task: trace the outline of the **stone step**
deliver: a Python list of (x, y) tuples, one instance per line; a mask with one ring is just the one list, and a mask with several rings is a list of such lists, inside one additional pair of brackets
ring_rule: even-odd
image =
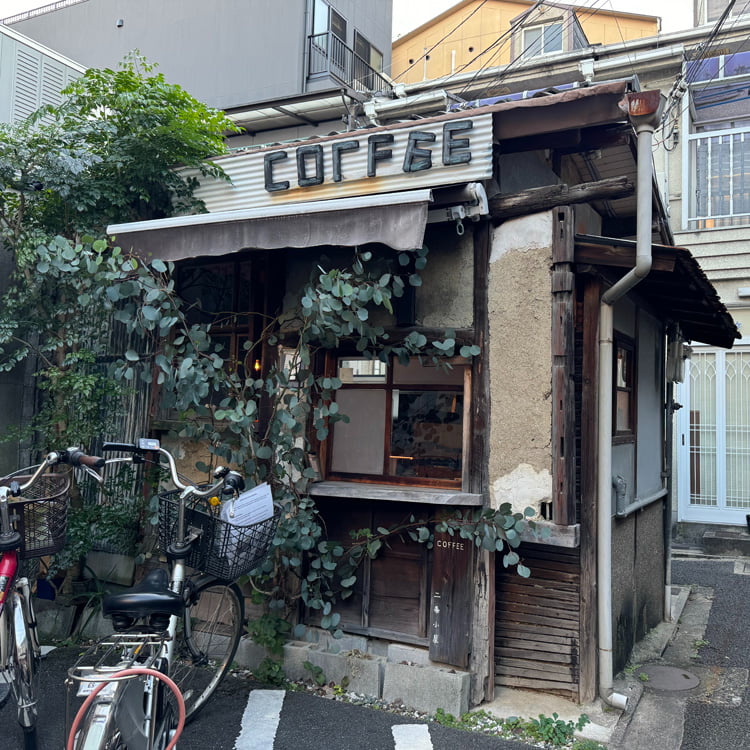
[(737, 527), (736, 529), (723, 529), (709, 530), (705, 531), (702, 537), (702, 545), (703, 551), (707, 554), (715, 555), (738, 556), (750, 556), (750, 534), (746, 528)]

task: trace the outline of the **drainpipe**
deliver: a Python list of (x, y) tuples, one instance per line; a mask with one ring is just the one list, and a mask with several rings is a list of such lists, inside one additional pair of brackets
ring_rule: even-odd
[(597, 574), (598, 639), (599, 657), (599, 695), (609, 705), (624, 710), (627, 706), (627, 696), (613, 691), (612, 576), (612, 432), (612, 399), (614, 304), (649, 274), (652, 263), (651, 237), (652, 213), (652, 136), (661, 116), (663, 97), (659, 91), (648, 91), (627, 94), (624, 103), (637, 134), (637, 234), (635, 266), (603, 295), (600, 303), (598, 449)]

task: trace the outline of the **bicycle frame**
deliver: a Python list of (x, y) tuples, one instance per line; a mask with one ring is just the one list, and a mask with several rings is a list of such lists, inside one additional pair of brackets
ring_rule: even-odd
[[(13, 665), (13, 657), (21, 670), (26, 674), (35, 675), (37, 671), (40, 649), (35, 619), (32, 614), (31, 595), (31, 588), (27, 578), (19, 576), (19, 559), (17, 550), (6, 550), (0, 556), (0, 667), (4, 680), (11, 685), (16, 699), (19, 716), (19, 722), (22, 726), (31, 727), (35, 721), (36, 698), (32, 696), (30, 702), (24, 703), (16, 689), (15, 676), (9, 672)], [(8, 487), (0, 487), (0, 518), (3, 530), (10, 530), (10, 515), (8, 507)]]
[[(137, 679), (144, 681), (137, 684), (131, 680), (118, 682), (111, 691), (103, 690), (99, 685), (113, 679), (114, 670), (108, 674), (89, 665), (81, 666), (80, 676), (73, 679), (92, 683), (88, 688), (99, 694), (86, 699), (89, 708), (98, 718), (102, 734), (98, 733), (84, 737), (80, 746), (84, 750), (98, 750), (115, 718), (113, 708), (123, 701), (131, 702), (134, 708), (133, 715), (143, 716), (143, 723), (138, 729), (130, 728), (135, 732), (138, 748), (145, 740), (144, 750), (152, 750), (157, 739), (156, 732), (162, 730), (157, 725), (157, 706), (159, 685), (153, 676), (143, 676)], [(195, 494), (206, 495), (221, 487), (222, 479), (208, 490), (201, 490), (191, 485), (180, 485), (180, 498), (175, 543), (177, 549), (187, 552), (199, 533), (185, 530), (185, 506), (189, 497)], [(157, 651), (149, 660), (149, 665), (158, 665), (169, 677), (173, 661), (177, 630), (181, 615), (171, 615)], [(182, 597), (186, 579), (186, 565), (183, 557), (178, 555), (170, 564), (169, 589)], [(163, 449), (157, 448), (158, 452), (167, 458), (173, 482), (178, 475), (173, 457)], [(106, 461), (106, 465), (120, 463), (133, 463), (133, 457), (126, 458), (118, 457)], [(145, 643), (153, 635), (145, 633), (133, 636), (136, 653), (139, 636), (143, 638)], [(89, 474), (101, 482), (102, 477), (90, 469)], [(121, 670), (130, 666), (121, 664), (116, 669)], [(113, 644), (118, 640), (115, 634), (112, 638)], [(128, 748), (130, 738), (125, 737)], [(184, 627), (189, 628), (191, 624), (186, 622)], [(209, 577), (204, 575), (203, 580)]]

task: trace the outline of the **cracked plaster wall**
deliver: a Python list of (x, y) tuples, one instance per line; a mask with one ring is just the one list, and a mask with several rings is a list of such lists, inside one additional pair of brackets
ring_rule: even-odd
[(490, 397), (491, 403), (489, 470), (492, 507), (509, 502), (519, 511), (530, 505), (538, 510), (541, 502), (550, 501), (552, 492), (551, 461), (551, 296), (550, 275), (553, 214), (547, 212), (506, 221), (493, 233), (488, 282)]

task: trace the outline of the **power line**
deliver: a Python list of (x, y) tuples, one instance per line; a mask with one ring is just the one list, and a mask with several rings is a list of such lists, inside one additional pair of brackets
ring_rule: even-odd
[(482, 2), (468, 15), (463, 19), (452, 29), (430, 48), (424, 52), (422, 56), (418, 58), (394, 80), (397, 80), (408, 73), (411, 70), (422, 60), (426, 58), (434, 49), (440, 45), (471, 18), (489, 1), (487, 0), (482, 0)]

